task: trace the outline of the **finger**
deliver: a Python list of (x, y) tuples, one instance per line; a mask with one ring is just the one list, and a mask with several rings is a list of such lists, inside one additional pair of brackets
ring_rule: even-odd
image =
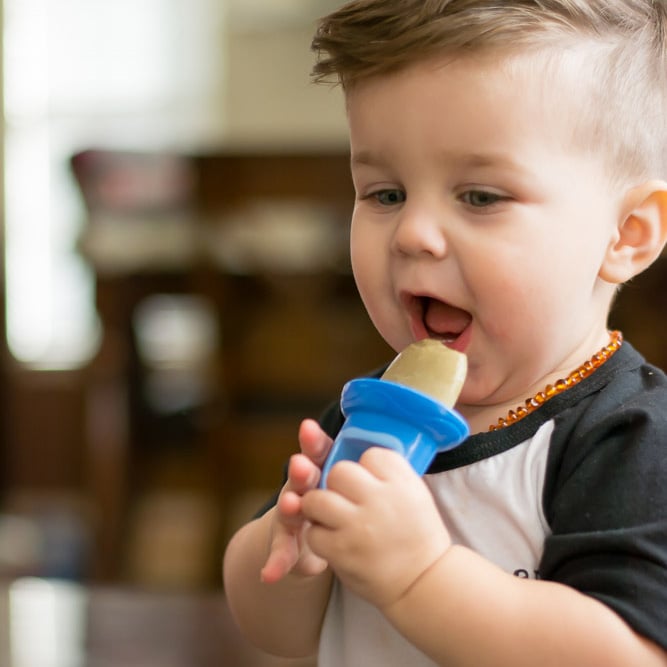
[(403, 479), (406, 475), (411, 476), (417, 475), (414, 470), (404, 456), (397, 452), (388, 448), (380, 447), (371, 447), (364, 452), (359, 461), (360, 466), (374, 476), (377, 480), (389, 481), (397, 479)]
[(341, 460), (334, 465), (329, 472), (327, 479), (327, 490), (331, 491), (342, 496), (352, 503), (356, 505), (363, 503), (368, 498), (369, 494), (376, 493), (379, 480), (373, 473), (358, 463), (346, 460)]
[(278, 532), (272, 540), (271, 549), (266, 562), (260, 573), (260, 578), (263, 583), (275, 583), (287, 575), (296, 564), (298, 560), (299, 554), (297, 541), (295, 537), (285, 532)]
[(294, 529), (298, 528), (303, 523), (302, 506), (302, 496), (286, 488), (280, 496), (276, 507), (278, 514), (278, 519), (281, 523), (289, 528)]
[(344, 526), (354, 519), (356, 512), (356, 505), (344, 496), (329, 490), (316, 490), (308, 493), (302, 500), (302, 514), (309, 523), (326, 529), (335, 530)]
[(299, 440), (302, 452), (307, 457), (320, 468), (324, 463), (330, 451), (332, 442), (331, 438), (326, 434), (315, 420), (311, 419), (305, 419), (301, 423), (299, 430)]
[(295, 454), (290, 457), (288, 469), (288, 488), (296, 493), (302, 495), (307, 491), (316, 487), (319, 481), (321, 472), (319, 467), (309, 458), (302, 454)]

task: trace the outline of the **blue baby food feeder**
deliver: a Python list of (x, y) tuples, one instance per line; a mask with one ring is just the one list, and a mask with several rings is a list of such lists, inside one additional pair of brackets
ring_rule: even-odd
[(419, 475), (423, 475), (439, 452), (451, 449), (463, 442), (469, 433), (468, 425), (459, 413), (419, 391), (388, 380), (364, 378), (352, 380), (345, 385), (341, 395), (341, 407), (345, 420), (323, 467), (320, 485), (324, 488), (331, 468), (341, 460), (359, 461), (365, 450), (374, 446), (389, 448), (403, 455)]

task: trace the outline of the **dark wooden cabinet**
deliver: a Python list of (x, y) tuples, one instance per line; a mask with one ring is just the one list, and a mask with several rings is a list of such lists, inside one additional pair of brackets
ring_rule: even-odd
[[(97, 269), (96, 302), (104, 333), (99, 353), (86, 372), (86, 453), (90, 485), (95, 505), (104, 519), (98, 524), (95, 574), (100, 579), (117, 579), (127, 575), (129, 545), (137, 543), (131, 522), (147, 493), (200, 494), (214, 506), (218, 534), (211, 553), (210, 576), (219, 578), (219, 561), (224, 544), (233, 529), (279, 485), (284, 462), (298, 448), (296, 433), (301, 418), (317, 416), (331, 400), (336, 400), (344, 381), (388, 361), (392, 353), (373, 328), (359, 300), (347, 262), (347, 229), (353, 198), (346, 153), (236, 154), (167, 157), (180, 163), (174, 173), (188, 182), (175, 185), (179, 197), (166, 192), (142, 196), (134, 182), (125, 193), (123, 171), (151, 186), (154, 170), (164, 169), (164, 157), (96, 152), (76, 156), (73, 162), (89, 208), (88, 230), (82, 246)], [(160, 382), (159, 372), (140, 356), (136, 311), (155, 295), (201, 299), (213, 314), (218, 341), (203, 370), (209, 377), (208, 390), (200, 403), (181, 410), (156, 410), (146, 395), (151, 382)], [(166, 252), (158, 237), (161, 255), (154, 260), (149, 241), (145, 264), (130, 265), (123, 256), (114, 268), (115, 243), (109, 243), (109, 226), (116, 222), (129, 240), (128, 225), (149, 225), (145, 239), (153, 238), (164, 219), (166, 235), (175, 218), (181, 226), (173, 242), (193, 245), (187, 253)], [(310, 222), (323, 228), (312, 235)]]

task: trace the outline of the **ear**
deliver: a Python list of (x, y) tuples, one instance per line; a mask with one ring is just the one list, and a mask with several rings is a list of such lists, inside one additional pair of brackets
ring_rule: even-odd
[(662, 181), (651, 181), (630, 189), (623, 200), (621, 213), (618, 226), (608, 248), (599, 272), (600, 278), (612, 284), (623, 284), (650, 266), (661, 253), (667, 240), (667, 183)]

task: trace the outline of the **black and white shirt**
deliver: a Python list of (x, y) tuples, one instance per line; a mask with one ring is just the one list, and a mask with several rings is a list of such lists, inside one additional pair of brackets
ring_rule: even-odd
[[(555, 397), (520, 422), (499, 431), (472, 435), (460, 447), (437, 456), (425, 478), (454, 542), (467, 546), (515, 576), (545, 579), (566, 584), (608, 605), (638, 632), (667, 649), (667, 375), (644, 360), (626, 341), (613, 357), (585, 380)], [(335, 582), (324, 623), (318, 665), (328, 667), (347, 665), (418, 667), (435, 664), (400, 636), (377, 610)], [(343, 421), (339, 409), (334, 405), (321, 420), (323, 428), (334, 437)]]

